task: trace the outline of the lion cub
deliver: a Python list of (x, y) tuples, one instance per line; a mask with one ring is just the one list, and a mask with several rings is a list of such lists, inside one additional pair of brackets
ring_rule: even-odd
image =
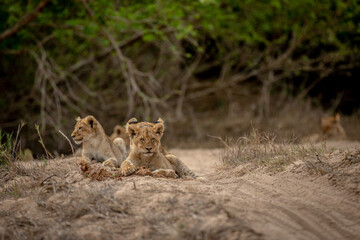
[(326, 115), (322, 117), (321, 122), (322, 134), (322, 138), (325, 140), (330, 140), (328, 139), (335, 140), (342, 140), (346, 139), (346, 134), (343, 128), (340, 123), (340, 116), (338, 113), (333, 116), (328, 116)]
[(130, 147), (131, 149), (128, 157), (121, 165), (121, 173), (125, 176), (132, 174), (136, 169), (138, 167), (147, 167), (154, 173), (161, 176), (175, 178), (179, 176), (182, 177), (189, 177), (196, 178), (196, 175), (184, 164), (175, 156), (170, 154), (166, 154), (166, 151), (162, 147), (160, 141), (163, 135), (165, 129), (163, 120), (160, 118), (155, 123), (145, 122), (138, 122), (135, 118), (131, 118), (126, 125), (126, 129), (129, 135), (130, 141)]
[(77, 122), (75, 128), (71, 135), (73, 139), (76, 144), (82, 144), (82, 159), (84, 159), (91, 162), (92, 158), (103, 163), (103, 165), (113, 167), (119, 167), (124, 159), (126, 158), (126, 149), (124, 141), (120, 138), (115, 138), (112, 142), (110, 139), (105, 133), (104, 129), (98, 121), (92, 116), (88, 116), (82, 119), (79, 116), (76, 120)]
[(114, 128), (112, 135), (110, 137), (111, 140), (114, 140), (116, 138), (122, 138), (124, 141), (127, 149), (131, 148), (130, 147), (130, 140), (125, 128), (119, 125), (116, 125)]

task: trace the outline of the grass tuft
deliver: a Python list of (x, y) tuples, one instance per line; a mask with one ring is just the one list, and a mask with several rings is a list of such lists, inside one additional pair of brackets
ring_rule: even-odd
[(275, 143), (276, 135), (272, 133), (260, 132), (253, 128), (252, 134), (250, 136), (238, 138), (235, 143), (227, 142), (225, 148), (220, 157), (224, 166), (235, 167), (241, 165), (250, 165), (253, 169), (256, 168), (263, 167), (276, 172), (284, 170), (286, 166), (298, 160), (301, 160), (317, 158), (325, 152), (326, 147), (325, 145), (317, 146), (311, 145), (306, 147), (298, 144), (294, 144), (292, 140), (281, 143)]
[(25, 125), (26, 123), (22, 121), (18, 126), (17, 132), (16, 134), (15, 141), (12, 140), (13, 134), (14, 133), (8, 133), (4, 132), (4, 134), (0, 128), (0, 166), (7, 165), (9, 165), (9, 163), (13, 162), (19, 158), (20, 156), (21, 149), (20, 142), (20, 134), (21, 130)]
[(8, 165), (9, 163), (10, 162), (14, 160), (13, 155), (13, 150), (12, 133), (8, 133), (2, 132), (0, 129), (0, 165)]

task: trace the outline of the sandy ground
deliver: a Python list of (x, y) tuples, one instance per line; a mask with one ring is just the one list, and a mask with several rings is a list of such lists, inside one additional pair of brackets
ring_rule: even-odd
[(360, 149), (360, 143), (341, 142), (329, 144), (329, 156), (323, 164), (338, 166), (336, 174), (310, 174), (303, 162), (295, 162), (279, 173), (269, 173), (259, 169), (240, 175), (239, 167), (231, 169), (222, 167), (219, 157), (221, 149), (210, 150), (206, 149), (189, 150), (171, 149), (171, 153), (175, 154), (201, 177), (194, 180), (155, 178), (149, 176), (134, 176), (98, 181), (84, 177), (76, 164), (76, 159), (72, 158), (49, 161), (45, 167), (43, 163), (29, 163), (20, 169), (17, 177), (4, 174), (0, 175), (2, 191), (8, 193), (2, 196), (0, 204), (0, 239), (7, 239), (360, 239), (360, 194), (359, 189), (360, 179), (359, 162), (344, 164), (344, 156)]

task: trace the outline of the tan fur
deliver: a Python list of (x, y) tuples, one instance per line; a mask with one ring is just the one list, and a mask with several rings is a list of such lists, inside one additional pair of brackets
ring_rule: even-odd
[(122, 138), (124, 141), (127, 149), (131, 148), (130, 147), (130, 140), (125, 128), (119, 125), (116, 125), (114, 128), (112, 135), (110, 136), (111, 140), (114, 140), (116, 138)]
[(322, 130), (320, 134), (313, 134), (305, 137), (301, 139), (301, 143), (313, 142), (313, 143), (322, 141), (331, 140), (345, 140), (346, 138), (346, 134), (343, 128), (340, 123), (340, 114), (336, 114), (333, 116), (324, 115), (321, 119), (321, 130)]
[(160, 139), (161, 140), (165, 128), (163, 120), (160, 118), (156, 123), (144, 122), (138, 122), (134, 117), (127, 122), (126, 129), (129, 135), (130, 141), (130, 147), (131, 149), (128, 157), (121, 165), (121, 173), (125, 176), (132, 174), (136, 169), (138, 167), (143, 167), (150, 168), (151, 171), (156, 174), (161, 176), (177, 178), (178, 176), (183, 177), (196, 177), (196, 175), (190, 170), (174, 155), (167, 154), (165, 150), (162, 150)]
[(325, 140), (342, 140), (346, 139), (346, 134), (343, 128), (340, 123), (340, 116), (341, 115), (337, 114), (334, 116), (328, 116), (326, 115), (322, 117), (321, 122), (322, 134), (322, 138)]
[(92, 116), (88, 116), (82, 119), (78, 117), (72, 136), (75, 143), (80, 144), (82, 143), (82, 160), (86, 160), (91, 162), (92, 158), (98, 161), (103, 162), (103, 165), (114, 167), (119, 167), (126, 156), (126, 149), (124, 141), (120, 138), (116, 138), (112, 141), (106, 134), (100, 123)]

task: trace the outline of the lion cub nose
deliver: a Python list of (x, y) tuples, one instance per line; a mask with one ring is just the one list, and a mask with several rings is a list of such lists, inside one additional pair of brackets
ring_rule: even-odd
[(153, 147), (146, 147), (146, 148), (149, 152), (152, 148)]
[(76, 135), (74, 134), (72, 136), (74, 139)]

